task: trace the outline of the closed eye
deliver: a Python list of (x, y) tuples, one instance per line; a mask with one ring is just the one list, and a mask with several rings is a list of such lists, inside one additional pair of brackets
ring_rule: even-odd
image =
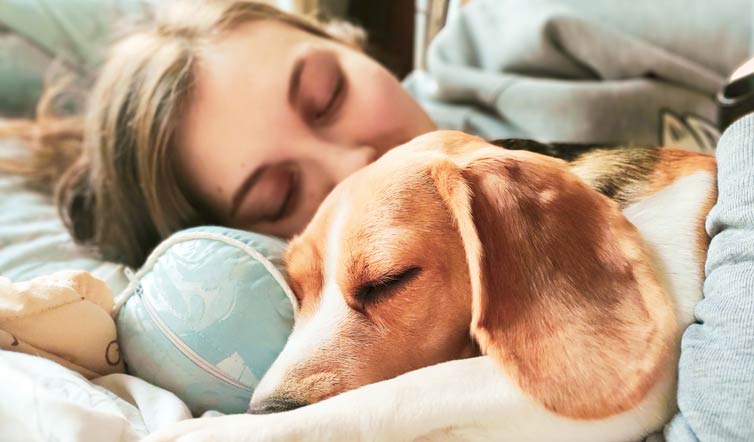
[(345, 82), (344, 76), (339, 73), (338, 79), (328, 100), (321, 108), (315, 111), (314, 118), (316, 122), (322, 123), (327, 120), (329, 115), (334, 113), (337, 108), (340, 101), (340, 98), (343, 93)]
[(391, 274), (386, 274), (378, 279), (362, 285), (356, 290), (355, 297), (358, 304), (363, 307), (370, 305), (383, 300), (394, 293), (398, 289), (404, 286), (417, 277), (421, 271), (420, 267), (414, 266), (400, 272)]

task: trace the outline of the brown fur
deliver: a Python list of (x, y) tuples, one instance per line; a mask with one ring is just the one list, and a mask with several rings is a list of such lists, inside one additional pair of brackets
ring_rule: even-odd
[[(318, 299), (321, 294), (324, 282), (323, 258), (315, 244), (307, 237), (296, 237), (290, 243), (284, 259), (288, 276), (288, 282), (298, 301), (297, 316), (310, 314), (315, 311)], [(323, 214), (324, 222), (312, 228), (314, 235), (321, 237), (326, 235), (327, 216)], [(300, 296), (305, 293), (309, 296)]]
[[(302, 235), (294, 240), (286, 259), (289, 280), (303, 308), (296, 315), (297, 327), (310, 321), (320, 305), (329, 226), (341, 200), (349, 205), (349, 214), (342, 232), (335, 278), (350, 312), (340, 324), (338, 335), (306, 363), (291, 368), (285, 382), (276, 394), (298, 402), (312, 403), (359, 386), (390, 378), (411, 370), (449, 360), (478, 355), (478, 350), (467, 333), (471, 317), (467, 274), (454, 270), (465, 268), (465, 255), (446, 208), (436, 195), (428, 176), (414, 173), (422, 167), (415, 163), (404, 169), (391, 165), (379, 170), (369, 168), (373, 173), (358, 173), (350, 178), (347, 192), (330, 194), (315, 218)], [(413, 282), (380, 301), (369, 305), (362, 305), (355, 296), (361, 286), (385, 275), (401, 271), (408, 265), (420, 266), (422, 271)], [(438, 248), (442, 237), (442, 255), (425, 253)], [(310, 265), (314, 256), (318, 257), (316, 266)]]
[[(596, 173), (602, 158), (616, 174), (622, 162), (601, 153), (582, 169), (585, 180), (564, 161), (528, 152), (502, 150), (461, 132), (436, 132), (418, 138), (344, 181), (327, 199), (301, 237), (294, 240), (286, 260), (290, 281), (302, 307), (297, 313), (297, 327), (318, 314), (325, 276), (326, 243), (334, 212), (345, 204), (348, 215), (340, 235), (335, 280), (348, 308), (347, 317), (337, 324), (337, 335), (296, 367), (291, 367), (278, 395), (302, 402), (314, 402), (347, 390), (440, 362), (476, 355), (481, 348), (531, 398), (554, 412), (571, 418), (590, 419), (605, 417), (635, 407), (658, 380), (660, 370), (671, 365), (676, 324), (672, 303), (637, 230), (623, 216), (618, 205), (590, 187), (603, 178)], [(669, 167), (672, 155), (680, 157), (684, 165), (665, 171), (643, 170), (618, 189), (627, 202), (665, 187), (681, 174), (709, 168), (709, 161), (671, 152), (653, 156), (644, 152), (645, 160), (658, 168)], [(367, 302), (358, 295), (366, 284), (410, 267), (422, 269), (415, 278)]]
[(658, 372), (667, 362), (675, 331), (674, 315), (669, 297), (650, 265), (650, 260), (637, 231), (622, 215), (615, 204), (591, 189), (555, 162), (547, 162), (531, 154), (478, 149), (478, 158), (459, 162), (456, 179), (448, 178), (452, 171), (445, 170), (437, 184), (456, 217), (467, 253), (472, 281), (473, 311), (472, 332), (484, 353), (492, 356), (523, 390), (553, 412), (575, 418), (598, 418), (624, 411), (636, 405), (653, 385)]
[[(552, 143), (544, 143), (527, 139), (504, 139), (490, 142), (494, 145), (508, 149), (532, 151), (567, 161), (570, 171), (586, 182), (590, 187), (617, 202), (622, 209), (661, 190), (683, 177), (700, 172), (707, 172), (712, 176), (716, 176), (716, 162), (713, 156), (678, 149), (641, 146), (608, 146), (584, 144)], [(715, 203), (717, 194), (716, 189), (710, 192), (698, 218), (697, 251), (698, 260), (703, 269), (709, 241), (704, 224), (706, 215)]]
[(661, 150), (655, 148), (632, 147), (628, 148), (597, 149), (581, 155), (569, 163), (570, 171), (581, 178), (592, 188), (618, 203), (621, 209), (637, 201), (642, 197), (648, 184), (648, 178), (656, 168)]

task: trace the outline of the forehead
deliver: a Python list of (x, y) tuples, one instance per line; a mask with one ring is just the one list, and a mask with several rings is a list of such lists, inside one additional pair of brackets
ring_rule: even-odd
[[(286, 115), (279, 115), (287, 92), (288, 74), (298, 49), (310, 42), (323, 41), (319, 37), (289, 25), (271, 20), (259, 20), (240, 25), (205, 45), (198, 55), (194, 68), (191, 94), (180, 131), (180, 143), (190, 149), (211, 146), (219, 139), (225, 144), (238, 143), (241, 148), (248, 142), (248, 138), (241, 136), (235, 140), (229, 135), (236, 133), (242, 135), (250, 131), (261, 133), (277, 117), (285, 120)], [(246, 131), (239, 131), (238, 127), (245, 127)]]

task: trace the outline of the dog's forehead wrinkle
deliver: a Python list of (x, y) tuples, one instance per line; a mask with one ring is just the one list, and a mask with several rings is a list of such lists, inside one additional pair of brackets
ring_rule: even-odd
[(348, 237), (358, 242), (362, 241), (367, 242), (376, 240), (380, 243), (384, 241), (407, 242), (413, 233), (425, 233), (434, 231), (447, 210), (433, 186), (427, 185), (408, 187), (396, 195), (387, 195), (380, 200), (371, 200), (354, 209), (350, 217)]
[(392, 232), (381, 232), (373, 234), (365, 232), (357, 237), (356, 241), (351, 241), (352, 244), (360, 244), (345, 251), (346, 255), (342, 261), (343, 265), (340, 270), (345, 273), (346, 279), (381, 276), (382, 273), (402, 270), (395, 267), (404, 267), (410, 265), (418, 265), (419, 256), (413, 256), (419, 252), (417, 235), (411, 229), (395, 227)]

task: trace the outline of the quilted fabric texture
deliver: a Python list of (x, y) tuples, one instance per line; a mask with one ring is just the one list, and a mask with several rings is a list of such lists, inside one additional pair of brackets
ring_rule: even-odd
[(118, 301), (124, 304), (119, 315), (118, 334), (122, 353), (129, 372), (174, 393), (186, 403), (195, 415), (211, 410), (233, 413), (245, 412), (254, 388), (282, 349), (293, 325), (292, 294), (278, 269), (286, 243), (271, 237), (220, 227), (199, 227), (176, 233), (155, 250)]

